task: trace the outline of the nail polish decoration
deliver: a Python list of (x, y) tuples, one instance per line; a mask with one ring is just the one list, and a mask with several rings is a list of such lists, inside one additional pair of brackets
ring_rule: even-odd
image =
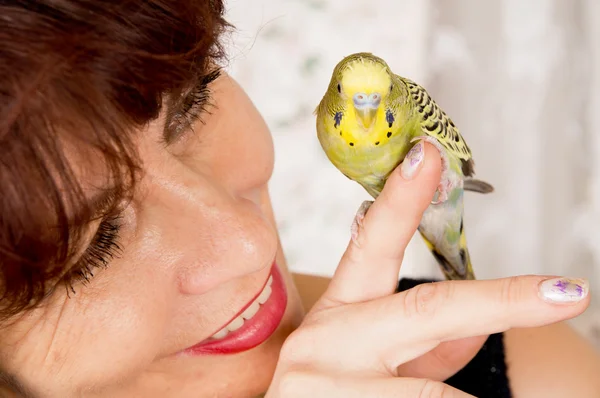
[(423, 161), (424, 157), (424, 145), (422, 141), (420, 141), (412, 147), (410, 151), (407, 154), (401, 166), (401, 173), (404, 179), (412, 179), (415, 175)]
[(589, 291), (589, 284), (587, 280), (574, 278), (555, 278), (543, 281), (540, 285), (540, 292), (545, 300), (556, 302), (576, 302), (585, 298)]

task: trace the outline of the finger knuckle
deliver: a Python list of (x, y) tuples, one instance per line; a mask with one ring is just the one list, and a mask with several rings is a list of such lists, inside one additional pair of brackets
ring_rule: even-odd
[(520, 280), (517, 276), (513, 277), (506, 278), (501, 281), (500, 292), (500, 300), (501, 304), (508, 306), (515, 304), (520, 302), (523, 296), (521, 286)]
[(289, 335), (284, 342), (280, 351), (280, 361), (296, 366), (313, 362), (320, 357), (319, 353), (315, 347), (319, 347), (314, 343), (317, 341), (323, 340), (323, 328), (313, 322), (311, 323), (304, 324)]
[(281, 360), (287, 363), (301, 363), (305, 358), (310, 356), (309, 347), (310, 349), (310, 344), (306, 344), (308, 339), (306, 335), (310, 331), (302, 330), (303, 331), (297, 330), (290, 334), (284, 342), (280, 351), (280, 360)]
[(433, 317), (442, 304), (450, 295), (451, 284), (441, 283), (425, 283), (416, 286), (406, 292), (404, 303), (404, 308), (405, 314), (409, 317), (415, 316), (428, 318)]
[(447, 385), (441, 382), (429, 380), (426, 380), (423, 385), (418, 398), (450, 398), (454, 396), (453, 389)]

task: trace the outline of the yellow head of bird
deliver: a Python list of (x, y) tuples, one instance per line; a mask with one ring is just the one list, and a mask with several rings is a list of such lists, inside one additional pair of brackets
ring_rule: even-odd
[(357, 53), (346, 57), (338, 63), (334, 71), (334, 82), (337, 81), (337, 92), (345, 103), (345, 108), (354, 110), (357, 120), (365, 130), (369, 129), (379, 114), (380, 107), (385, 103), (393, 87), (391, 73), (385, 61), (369, 53)]

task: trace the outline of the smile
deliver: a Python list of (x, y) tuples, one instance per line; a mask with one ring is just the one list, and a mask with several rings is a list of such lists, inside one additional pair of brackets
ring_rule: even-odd
[(274, 264), (270, 274), (261, 291), (256, 294), (254, 298), (241, 309), (236, 316), (212, 336), (200, 343), (184, 350), (183, 354), (199, 355), (204, 354), (232, 354), (248, 350), (257, 346), (267, 340), (275, 331), (279, 325), (284, 315), (287, 303), (287, 297), (285, 284), (277, 265)]

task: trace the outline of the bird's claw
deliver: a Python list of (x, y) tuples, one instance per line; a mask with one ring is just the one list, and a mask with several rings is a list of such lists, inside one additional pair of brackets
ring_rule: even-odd
[(360, 227), (362, 227), (362, 222), (368, 210), (373, 203), (373, 201), (367, 200), (363, 201), (356, 214), (351, 227), (351, 238), (353, 242), (356, 246), (360, 246), (358, 243), (358, 236)]
[(431, 204), (435, 205), (443, 203), (448, 199), (448, 194), (453, 188), (450, 180), (446, 179), (442, 176), (441, 181), (435, 193)]

